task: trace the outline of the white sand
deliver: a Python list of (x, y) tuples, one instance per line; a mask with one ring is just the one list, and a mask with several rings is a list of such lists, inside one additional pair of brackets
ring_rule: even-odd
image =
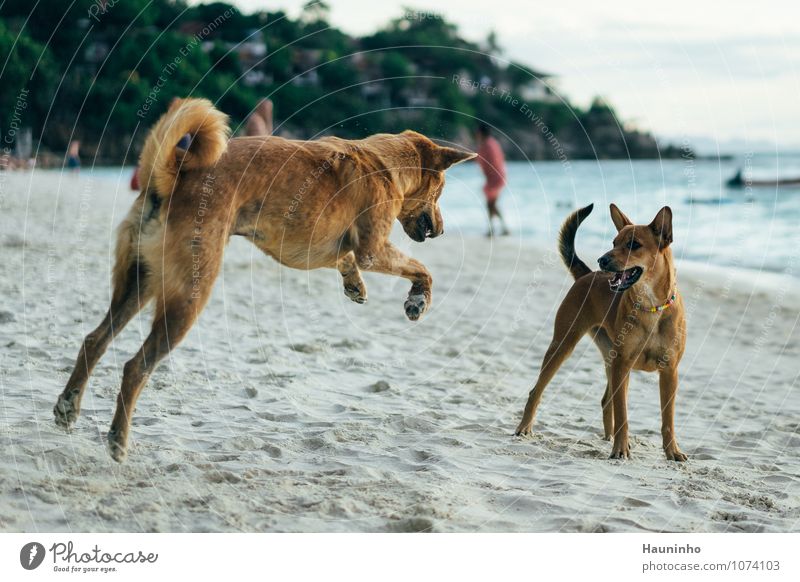
[[(434, 308), (420, 324), (409, 323), (402, 314), (407, 282), (366, 274), (370, 302), (359, 306), (345, 298), (335, 271), (298, 272), (282, 268), (241, 239), (232, 241), (212, 300), (188, 338), (156, 372), (139, 400), (128, 462), (118, 466), (106, 453), (103, 437), (110, 423), (122, 367), (147, 334), (149, 313), (128, 326), (102, 360), (90, 382), (79, 421), (70, 435), (55, 426), (51, 410), (72, 366), (82, 337), (98, 323), (107, 307), (113, 230), (133, 200), (123, 184), (48, 174), (15, 174), (4, 177), (0, 212), (0, 531), (791, 531), (800, 523), (800, 429), (798, 299), (795, 289), (765, 287), (743, 278), (679, 272), (690, 328), (677, 409), (677, 433), (689, 463), (668, 463), (661, 452), (657, 376), (635, 373), (629, 398), (633, 457), (627, 462), (609, 461), (610, 444), (601, 439), (600, 400), (605, 383), (600, 357), (585, 339), (546, 392), (531, 439), (511, 437), (551, 333), (553, 314), (571, 281), (554, 254), (514, 240), (468, 240), (455, 231), (420, 246), (396, 235), (397, 242), (427, 264), (434, 275)], [(605, 249), (585, 249), (585, 260), (593, 259)]]

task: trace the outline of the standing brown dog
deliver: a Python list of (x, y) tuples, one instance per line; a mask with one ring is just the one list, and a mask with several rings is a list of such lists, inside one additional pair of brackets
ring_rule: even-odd
[(412, 320), (418, 320), (430, 306), (432, 278), (425, 266), (403, 254), (388, 241), (394, 220), (399, 220), (408, 236), (418, 242), (443, 234), (443, 224), (438, 202), (444, 183), (444, 171), (452, 165), (473, 158), (475, 154), (437, 145), (422, 135), (409, 131), (398, 135), (380, 134), (355, 142), (331, 137), (315, 141), (297, 141), (273, 137), (229, 138), (228, 118), (203, 99), (186, 99), (174, 103), (149, 134), (142, 152), (139, 173), (142, 191), (119, 229), (111, 306), (101, 325), (84, 339), (74, 370), (53, 411), (58, 424), (68, 427), (76, 421), (89, 375), (113, 338), (152, 298), (156, 305), (151, 332), (134, 358), (125, 364), (122, 385), (108, 439), (110, 453), (117, 462), (125, 459), (130, 425), (137, 398), (156, 365), (184, 337), (207, 302), (222, 261), (225, 246), (231, 235), (243, 236), (284, 265), (298, 269), (337, 268), (342, 276), (346, 295), (360, 304), (368, 297), (360, 270), (396, 275), (412, 281), (404, 312)]
[(672, 241), (672, 213), (669, 207), (663, 207), (648, 226), (634, 225), (613, 203), (610, 208), (612, 220), (618, 231), (613, 249), (597, 260), (602, 271), (594, 272), (575, 255), (574, 238), (579, 225), (591, 213), (593, 205), (577, 210), (566, 219), (560, 232), (560, 252), (562, 259), (576, 280), (557, 312), (553, 339), (545, 354), (539, 378), (530, 394), (520, 423), (516, 430), (517, 435), (530, 434), (536, 411), (545, 388), (584, 334), (590, 334), (603, 355), (606, 367), (607, 384), (602, 403), (605, 438), (613, 441), (611, 458), (629, 458), (627, 395), (630, 372), (634, 369), (659, 373), (663, 447), (668, 460), (685, 461), (688, 457), (678, 448), (674, 428), (674, 413), (678, 382), (677, 367), (684, 352), (686, 333), (683, 303), (676, 286), (676, 275), (670, 245)]

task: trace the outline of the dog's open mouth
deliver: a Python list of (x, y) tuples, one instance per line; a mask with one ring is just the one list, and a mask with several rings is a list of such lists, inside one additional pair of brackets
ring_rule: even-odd
[(619, 272), (615, 272), (609, 282), (609, 286), (614, 292), (626, 290), (638, 281), (643, 272), (641, 267), (636, 266)]
[(418, 242), (424, 241), (427, 238), (435, 237), (433, 224), (430, 216), (426, 212), (422, 212), (417, 219), (416, 224), (416, 233)]

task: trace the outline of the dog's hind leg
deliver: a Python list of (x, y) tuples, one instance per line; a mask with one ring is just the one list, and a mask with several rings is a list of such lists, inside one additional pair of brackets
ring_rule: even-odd
[(604, 430), (604, 440), (611, 441), (614, 433), (614, 420), (611, 385), (610, 372), (608, 366), (606, 369), (607, 382), (605, 391), (601, 401)]
[(534, 387), (530, 392), (523, 414), (522, 419), (515, 432), (516, 435), (526, 435), (531, 433), (533, 422), (544, 391), (547, 386), (564, 361), (569, 357), (580, 339), (588, 330), (589, 326), (585, 324), (580, 312), (575, 312), (568, 304), (564, 303), (556, 316), (554, 336), (545, 354), (539, 376)]
[(111, 456), (118, 462), (122, 462), (127, 455), (127, 444), (131, 421), (137, 400), (144, 386), (157, 365), (185, 336), (193, 324), (205, 300), (201, 301), (197, 304), (185, 297), (173, 297), (166, 303), (160, 301), (156, 311), (156, 315), (151, 331), (142, 346), (134, 357), (125, 364), (120, 392), (117, 398), (117, 406), (108, 436), (108, 445)]
[(344, 292), (346, 296), (356, 303), (362, 304), (367, 301), (367, 291), (366, 286), (361, 276), (356, 260), (355, 254), (351, 251), (340, 258), (337, 264), (337, 269), (343, 278)]
[(82, 344), (72, 373), (54, 408), (55, 423), (67, 428), (76, 421), (80, 413), (81, 401), (89, 378), (95, 366), (106, 350), (111, 341), (149, 300), (146, 268), (137, 259), (131, 251), (127, 256), (123, 255), (118, 261), (124, 261), (115, 268), (112, 301), (107, 313), (98, 327), (86, 336)]
[[(220, 239), (210, 244), (194, 247), (178, 244), (180, 237), (175, 240), (166, 240), (162, 251), (163, 271), (163, 280), (153, 281), (157, 302), (151, 331), (136, 355), (125, 364), (120, 392), (117, 399), (116, 409), (108, 435), (108, 446), (111, 456), (120, 463), (127, 457), (127, 445), (131, 422), (138, 397), (157, 364), (183, 339), (204, 307), (210, 295), (221, 264), (225, 241)], [(174, 229), (180, 236), (186, 233), (177, 224)], [(215, 231), (210, 229), (209, 236), (215, 236)]]

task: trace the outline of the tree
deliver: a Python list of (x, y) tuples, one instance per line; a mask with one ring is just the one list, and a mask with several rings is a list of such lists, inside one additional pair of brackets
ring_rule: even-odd
[[(234, 128), (243, 121), (258, 100), (269, 95), (275, 104), (280, 130), (296, 137), (312, 137), (329, 131), (347, 137), (412, 128), (443, 138), (456, 138), (474, 125), (472, 116), (488, 121), (515, 142), (529, 144), (534, 155), (552, 155), (551, 148), (541, 148), (541, 130), (499, 95), (466, 89), (452, 80), (455, 74), (475, 82), (489, 78), (493, 86), (518, 97), (533, 80), (544, 76), (521, 62), (505, 66), (492, 56), (503, 53), (494, 30), (482, 43), (474, 43), (461, 38), (457, 27), (443, 18), (407, 9), (404, 17), (393, 19), (375, 33), (358, 39), (328, 24), (330, 6), (325, 2), (306, 2), (301, 18), (293, 19), (281, 11), (244, 14), (228, 2), (189, 5), (188, 0), (128, 0), (102, 4), (95, 0), (1, 0), (0, 5), (0, 60), (5, 62), (0, 82), (0, 129), (7, 132), (15, 112), (45, 146), (61, 152), (73, 135), (80, 138), (88, 154), (97, 146), (103, 159), (119, 162), (129, 152), (135, 153), (149, 127), (167, 107), (172, 97), (201, 96), (209, 98), (231, 116)], [(535, 103), (536, 115), (570, 152), (583, 157), (626, 155), (625, 147), (633, 148), (629, 155), (650, 155), (652, 136), (627, 131), (609, 105), (599, 100), (584, 112), (567, 103)], [(238, 52), (244, 40), (256, 47), (262, 38), (267, 54)], [(241, 80), (247, 66), (265, 73), (263, 81), (252, 75), (248, 85)], [(312, 66), (317, 73), (297, 82), (297, 74)], [(195, 34), (213, 22), (215, 26), (200, 40)], [(27, 89), (23, 112), (19, 116), (19, 94)]]
[(503, 54), (503, 50), (498, 41), (496, 32), (493, 28), (489, 33), (487, 37), (486, 42), (487, 52), (492, 56), (498, 56)]
[(309, 0), (303, 7), (303, 19), (307, 22), (323, 22), (327, 23), (330, 11), (330, 6), (322, 0)]
[(57, 77), (55, 64), (49, 51), (41, 44), (37, 42), (25, 31), (13, 31), (0, 19), (0, 55), (6, 56), (0, 77), (2, 88), (0, 92), (0, 147), (9, 147), (15, 142), (18, 129), (24, 127), (32, 127), (35, 136), (41, 131), (41, 125), (48, 111)]

